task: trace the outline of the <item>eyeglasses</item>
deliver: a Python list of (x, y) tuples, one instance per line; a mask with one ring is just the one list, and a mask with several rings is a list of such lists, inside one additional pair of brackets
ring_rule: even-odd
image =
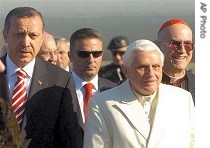
[(112, 55), (114, 56), (118, 55), (123, 56), (123, 53), (124, 55), (125, 51), (112, 51)]
[(59, 54), (58, 53), (57, 49), (56, 51), (52, 52), (53, 51), (40, 51), (40, 55), (47, 58), (47, 57), (51, 57), (51, 56)]
[(187, 53), (188, 52), (189, 52), (193, 50), (194, 48), (194, 43), (190, 42), (183, 42), (185, 43), (178, 41), (173, 41), (169, 43), (165, 43), (165, 45), (175, 51), (180, 49), (182, 45), (183, 45)]
[(101, 56), (103, 52), (104, 51), (91, 51), (93, 52), (85, 51), (74, 51), (77, 52), (77, 55), (82, 58), (86, 58), (90, 56), (91, 53), (95, 59), (96, 58), (97, 58)]
[(57, 54), (64, 55), (69, 53), (69, 50), (68, 52), (64, 51), (58, 51)]

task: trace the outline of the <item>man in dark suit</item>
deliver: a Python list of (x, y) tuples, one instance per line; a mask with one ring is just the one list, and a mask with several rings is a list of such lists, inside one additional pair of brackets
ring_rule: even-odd
[(78, 117), (79, 123), (82, 129), (84, 128), (85, 118), (85, 111), (84, 106), (86, 92), (84, 87), (86, 83), (91, 83), (92, 87), (91, 91), (93, 95), (97, 92), (101, 92), (102, 91), (113, 87), (117, 85), (116, 84), (107, 79), (102, 78), (98, 76), (98, 72), (101, 65), (103, 52), (102, 47), (103, 49), (103, 44), (102, 37), (99, 32), (93, 29), (89, 28), (83, 28), (76, 31), (71, 35), (70, 42), (70, 57), (72, 64), (73, 68), (72, 75), (73, 79), (71, 83), (73, 87), (70, 88), (75, 88), (74, 92), (76, 92), (75, 97), (77, 97), (79, 103), (77, 108), (78, 110)]
[[(66, 72), (58, 67), (48, 62), (47, 62), (35, 57), (39, 51), (42, 44), (45, 24), (41, 13), (33, 8), (29, 7), (17, 7), (9, 12), (5, 20), (3, 33), (4, 39), (8, 46), (8, 53), (1, 59), (7, 69), (4, 72), (0, 74), (0, 88), (8, 89), (8, 93), (4, 97), (4, 99), (10, 102), (18, 122), (21, 142), (21, 147), (37, 147), (41, 148), (50, 147), (66, 147), (71, 148), (82, 147), (82, 139), (76, 114), (73, 108), (72, 96), (70, 90), (70, 75)], [(18, 76), (18, 70), (24, 71), (27, 76), (20, 81), (24, 83), (26, 90), (19, 98), (26, 96), (25, 100), (19, 104), (14, 101), (14, 94), (19, 92), (18, 91), (13, 94), (13, 90), (17, 90), (15, 82)], [(21, 107), (18, 106), (18, 110), (22, 110), (18, 114), (14, 106), (20, 105), (26, 105)], [(6, 78), (7, 85), (2, 85), (3, 78)], [(23, 114), (23, 117), (19, 117)]]

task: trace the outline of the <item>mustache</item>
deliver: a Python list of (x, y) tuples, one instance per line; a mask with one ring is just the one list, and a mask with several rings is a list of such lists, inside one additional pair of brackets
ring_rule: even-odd
[(33, 50), (30, 48), (22, 48), (17, 51), (21, 52), (31, 52)]

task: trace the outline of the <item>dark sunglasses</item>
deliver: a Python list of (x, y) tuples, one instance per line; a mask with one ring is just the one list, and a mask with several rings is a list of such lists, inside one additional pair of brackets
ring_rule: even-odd
[(96, 58), (97, 58), (101, 56), (103, 52), (104, 51), (91, 51), (93, 52), (85, 51), (74, 51), (77, 52), (77, 55), (82, 58), (86, 58), (90, 56), (91, 53), (95, 59)]
[(188, 52), (189, 52), (193, 50), (194, 48), (194, 43), (188, 42), (183, 42), (185, 43), (177, 41), (173, 41), (169, 43), (165, 43), (167, 47), (168, 47), (175, 51), (180, 49), (182, 45), (183, 45), (187, 53)]
[(112, 51), (112, 55), (114, 56), (118, 55), (123, 56), (123, 53), (124, 55), (125, 51)]

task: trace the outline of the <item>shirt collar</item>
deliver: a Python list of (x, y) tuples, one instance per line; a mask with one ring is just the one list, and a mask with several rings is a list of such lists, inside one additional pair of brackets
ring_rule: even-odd
[[(18, 66), (13, 63), (8, 55), (8, 53), (6, 57), (7, 72), (7, 73), (9, 77), (13, 75), (15, 73), (20, 69)], [(33, 60), (24, 67), (22, 68), (27, 74), (31, 79), (32, 77), (33, 71), (35, 63), (35, 57)]]
[(76, 89), (76, 91), (80, 89), (87, 83), (92, 83), (95, 89), (98, 90), (98, 75), (97, 75), (90, 81), (89, 82), (85, 81), (81, 78), (73, 71), (72, 73), (72, 77), (73, 76)]
[(68, 72), (70, 71), (70, 67), (68, 66), (64, 69)]
[(155, 89), (155, 91), (152, 95), (146, 96), (145, 96), (138, 94), (133, 88), (133, 91), (135, 94), (139, 102), (140, 101), (142, 103), (146, 101), (149, 101), (151, 104), (154, 99), (156, 95), (157, 91)]
[(179, 77), (175, 77), (171, 76), (164, 72), (162, 72), (166, 74), (164, 75), (167, 75), (170, 79), (170, 83), (175, 83), (180, 81), (178, 80), (180, 80), (185, 77), (186, 73), (187, 72), (183, 73), (185, 74)]

